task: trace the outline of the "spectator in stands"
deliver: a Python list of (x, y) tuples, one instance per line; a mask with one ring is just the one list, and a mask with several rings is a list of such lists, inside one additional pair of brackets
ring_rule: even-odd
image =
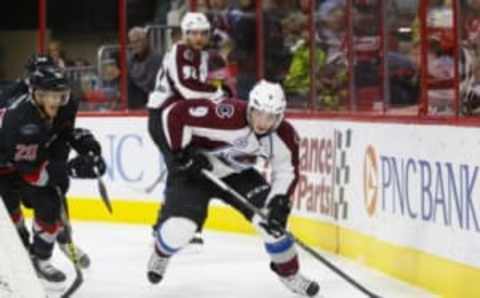
[(231, 37), (234, 43), (234, 47), (228, 58), (228, 60), (237, 64), (238, 68), (237, 85), (236, 87), (239, 98), (247, 99), (249, 91), (252, 89), (256, 81), (256, 25), (255, 2), (252, 0), (239, 0), (239, 5), (228, 12), (228, 21), (231, 27)]
[(209, 9), (206, 14), (212, 26), (212, 44), (216, 49), (221, 50), (228, 50), (231, 48), (230, 25), (228, 21), (227, 15), (228, 9), (228, 4), (226, 0), (210, 0), (209, 5), (210, 3)]
[(89, 71), (85, 72), (81, 79), (82, 79), (82, 95), (81, 108), (87, 110), (104, 111), (113, 110), (119, 107), (120, 90), (119, 86), (120, 76), (120, 72), (118, 64), (118, 54), (112, 54), (106, 59), (101, 59), (102, 67), (97, 71)]
[(417, 65), (413, 62), (411, 58), (399, 53), (391, 52), (387, 54), (390, 80), (390, 106), (394, 108), (401, 107), (415, 106), (418, 102), (419, 96), (418, 74), (419, 76)]
[(476, 81), (480, 80), (480, 0), (472, 0), (466, 1), (461, 9), (462, 31), (462, 44), (470, 49), (473, 56), (473, 70)]
[(286, 12), (282, 9), (283, 3), (279, 0), (271, 1), (271, 5), (264, 11), (263, 20), (264, 18), (264, 41), (265, 45), (264, 52), (265, 66), (264, 64), (265, 74), (265, 78), (270, 81), (278, 82), (283, 81), (290, 65), (291, 55), (289, 49), (285, 44), (285, 38), (282, 31), (282, 19), (286, 16)]
[(89, 61), (84, 58), (80, 57), (79, 57), (73, 60), (73, 66), (76, 67), (87, 67), (91, 65)]
[(212, 10), (221, 11), (225, 11), (228, 7), (228, 1), (224, 0), (210, 0), (209, 2)]
[(63, 69), (67, 67), (69, 63), (67, 61), (63, 47), (61, 42), (56, 40), (51, 40), (48, 45), (48, 54), (53, 60), (55, 64), (59, 67)]
[[(302, 38), (291, 48), (293, 56), (288, 73), (283, 83), (286, 91), (290, 99), (298, 98), (305, 103), (307, 102), (307, 97), (310, 90), (310, 69), (311, 65), (310, 54), (310, 42), (311, 42), (308, 24), (306, 15), (299, 22), (300, 30)], [(324, 51), (317, 47), (315, 61), (316, 65), (315, 69), (318, 71), (325, 63), (325, 55)]]
[[(187, 10), (186, 1), (184, 0), (170, 0), (170, 10), (167, 14), (167, 24), (170, 26), (180, 26), (180, 23), (183, 16), (185, 14)], [(162, 0), (160, 1), (164, 1), (166, 0)]]
[(320, 5), (319, 22), (317, 29), (321, 45), (327, 52), (327, 61), (332, 57), (338, 57), (339, 54), (345, 53), (345, 37), (346, 29), (345, 6), (343, 1), (339, 0), (329, 0)]
[(199, 12), (206, 14), (209, 9), (209, 1), (207, 0), (196, 0), (196, 11)]
[(155, 24), (166, 25), (167, 23), (167, 15), (170, 9), (170, 1), (160, 0), (156, 0), (155, 3), (155, 11), (154, 22)]
[(154, 88), (156, 75), (162, 63), (162, 57), (151, 49), (148, 42), (146, 30), (140, 27), (135, 27), (130, 30), (128, 35), (131, 51), (128, 57), (128, 109), (141, 109), (145, 107), (149, 94)]
[(96, 110), (113, 110), (118, 108), (120, 95), (120, 71), (117, 60), (113, 58), (103, 61), (102, 73), (100, 74), (101, 82), (97, 89), (97, 93), (100, 95), (97, 101)]

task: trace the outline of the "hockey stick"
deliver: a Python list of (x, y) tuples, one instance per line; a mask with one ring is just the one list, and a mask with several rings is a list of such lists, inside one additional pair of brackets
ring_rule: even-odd
[(109, 197), (106, 186), (102, 179), (97, 167), (94, 167), (94, 171), (97, 176), (97, 182), (98, 190), (100, 194), (100, 196), (103, 202), (110, 214), (114, 213), (113, 212), (113, 209)]
[(163, 181), (167, 172), (167, 168), (165, 167), (155, 181), (149, 186), (145, 188), (144, 192), (147, 194), (148, 194), (152, 193), (155, 188)]
[(70, 255), (76, 273), (76, 277), (71, 285), (65, 292), (60, 298), (69, 298), (73, 293), (77, 291), (79, 287), (83, 284), (84, 279), (83, 274), (80, 268), (79, 259), (73, 242), (71, 230), (72, 231), (68, 206), (68, 204), (65, 196), (58, 186), (56, 189), (58, 195), (60, 199), (61, 209), (61, 214), (64, 225), (65, 225), (67, 241), (66, 245)]
[(162, 181), (164, 181), (166, 173), (167, 173), (167, 168), (166, 168), (164, 169), (163, 169), (159, 176), (152, 182), (149, 186), (140, 188), (134, 187), (127, 185), (127, 187), (137, 192), (144, 194), (151, 194)]
[[(349, 283), (356, 288), (366, 295), (371, 298), (380, 298), (382, 297), (375, 294), (356, 281), (355, 280), (313, 249), (298, 238), (290, 232), (285, 229), (281, 228), (281, 231), (290, 237), (301, 247), (314, 258), (322, 263)], [(261, 210), (255, 206), (243, 196), (236, 191), (211, 172), (206, 170), (202, 170), (203, 175), (219, 187), (230, 194), (247, 208), (262, 219), (262, 220), (267, 221), (268, 219), (267, 215)]]

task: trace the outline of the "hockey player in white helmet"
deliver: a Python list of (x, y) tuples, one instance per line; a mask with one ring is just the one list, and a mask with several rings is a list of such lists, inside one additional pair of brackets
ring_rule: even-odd
[[(185, 101), (177, 102), (167, 107), (163, 115), (163, 131), (168, 148), (172, 154), (171, 172), (168, 178), (165, 202), (161, 210), (155, 236), (155, 248), (148, 263), (147, 275), (150, 283), (159, 283), (164, 277), (170, 258), (187, 245), (195, 231), (205, 223), (209, 203), (212, 198), (219, 198), (241, 213), (257, 230), (263, 239), (266, 251), (270, 259), (270, 267), (288, 289), (303, 296), (314, 297), (319, 291), (319, 284), (301, 275), (299, 260), (294, 241), (283, 232), (291, 209), (290, 198), (297, 184), (299, 173), (299, 140), (295, 130), (284, 118), (286, 103), (285, 95), (280, 85), (260, 80), (250, 92), (248, 104), (243, 101), (225, 100), (218, 104), (207, 100)], [(264, 221), (258, 218), (247, 208), (226, 194), (201, 173), (206, 168), (245, 197), (258, 208), (264, 208), (269, 220)], [(268, 183), (255, 166), (258, 161), (266, 161), (271, 166), (272, 182)]]
[(162, 66), (158, 72), (156, 86), (154, 90), (150, 95), (147, 107), (151, 109), (157, 109), (162, 108), (175, 101), (185, 99), (189, 100), (194, 99), (203, 99), (218, 100), (222, 98), (223, 94), (222, 90), (212, 85), (208, 84), (207, 80), (208, 68), (208, 54), (204, 49), (209, 44), (211, 26), (207, 18), (203, 13), (193, 12), (188, 12), (183, 18), (181, 24), (182, 38), (179, 42), (175, 43), (165, 56), (163, 61)]

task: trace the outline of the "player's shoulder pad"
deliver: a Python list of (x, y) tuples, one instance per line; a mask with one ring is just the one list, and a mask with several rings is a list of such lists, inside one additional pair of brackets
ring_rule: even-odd
[(74, 116), (77, 114), (79, 107), (79, 100), (77, 97), (71, 96), (66, 105), (62, 107), (60, 111), (67, 113)]
[(24, 123), (29, 123), (33, 121), (36, 117), (37, 109), (33, 104), (29, 98), (25, 98), (25, 100), (20, 100), (13, 105), (10, 105), (7, 109), (4, 116), (3, 123), (3, 127), (18, 127)]
[(79, 105), (79, 100), (75, 98), (70, 98), (67, 104), (60, 109), (55, 122), (56, 127), (62, 129), (73, 128), (77, 114)]
[(215, 110), (217, 117), (222, 118), (231, 118), (240, 116), (246, 119), (247, 104), (244, 101), (232, 99), (227, 99), (217, 104)]
[(199, 100), (185, 100), (174, 103), (171, 109), (171, 115), (182, 118), (186, 116), (187, 118), (200, 120), (202, 118), (206, 118), (212, 121), (224, 121), (226, 120), (233, 125), (240, 125), (244, 122), (246, 122), (246, 110), (247, 104), (243, 101), (228, 99), (216, 104), (210, 100), (204, 99)]
[(290, 122), (284, 119), (280, 124), (276, 131), (277, 135), (290, 147), (291, 146), (299, 147), (298, 146), (300, 142), (300, 138), (297, 131)]
[(7, 131), (17, 134), (23, 137), (32, 138), (40, 134), (42, 130), (40, 121), (32, 111), (28, 105), (21, 103), (15, 108), (6, 110), (2, 123), (2, 128)]

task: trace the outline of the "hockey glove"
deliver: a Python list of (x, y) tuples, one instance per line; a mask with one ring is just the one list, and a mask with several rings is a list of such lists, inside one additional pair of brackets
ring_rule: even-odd
[(200, 177), (204, 177), (201, 173), (202, 169), (211, 170), (212, 166), (208, 159), (205, 155), (199, 152), (195, 152), (194, 150), (184, 150), (174, 156), (174, 172), (180, 175), (184, 175), (194, 179)]
[(105, 174), (106, 170), (106, 165), (102, 157), (98, 155), (79, 155), (68, 162), (68, 173), (70, 177), (76, 178), (91, 179), (96, 178)]
[(216, 92), (215, 92), (211, 98), (211, 101), (215, 103), (215, 104), (219, 104), (221, 102), (225, 99), (226, 99), (226, 95), (223, 89), (222, 88), (218, 88)]
[(284, 195), (275, 195), (270, 201), (267, 206), (268, 212), (268, 216), (267, 223), (262, 226), (272, 235), (276, 237), (283, 235), (283, 231), (286, 227), (289, 214), (291, 210), (291, 202), (288, 196)]
[(101, 156), (101, 146), (94, 136), (90, 130), (82, 128), (75, 128), (73, 131), (71, 140), (70, 141), (71, 146), (75, 149), (79, 155), (86, 155), (90, 153), (97, 156)]

